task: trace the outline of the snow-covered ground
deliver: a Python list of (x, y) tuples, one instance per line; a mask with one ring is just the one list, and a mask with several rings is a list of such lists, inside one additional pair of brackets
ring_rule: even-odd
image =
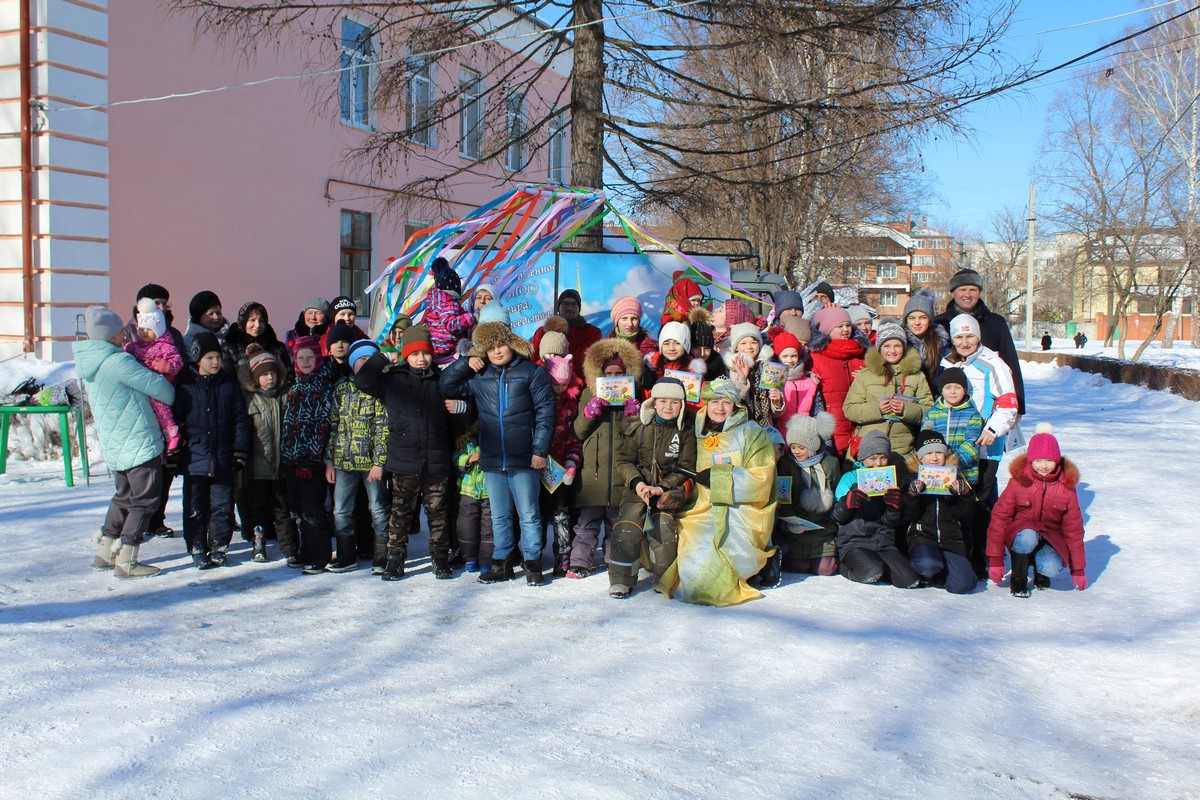
[[(1074, 593), (1067, 575), (1026, 601), (992, 585), (966, 597), (852, 584), (844, 579), (792, 576), (761, 600), (730, 609), (690, 607), (643, 590), (624, 603), (608, 599), (604, 574), (532, 590), (521, 582), (487, 588), (466, 577), (435, 582), (420, 551), (412, 575), (393, 585), (367, 574), (303, 576), (276, 561), (255, 565), (238, 543), (232, 568), (201, 573), (189, 567), (179, 539), (152, 541), (143, 558), (165, 570), (158, 578), (123, 583), (91, 569), (92, 541), (111, 490), (101, 466), (90, 488), (64, 489), (56, 463), (19, 462), (0, 482), (0, 794), (18, 798), (365, 797), (795, 798), (860, 797), (993, 798), (1200, 798), (1200, 692), (1194, 682), (1200, 651), (1200, 591), (1190, 446), (1200, 439), (1200, 406), (1180, 398), (1045, 365), (1027, 364), (1030, 424), (1048, 419), (1082, 470), (1090, 589)], [(168, 520), (179, 526), (178, 484)]]
[[(1146, 350), (1137, 363), (1174, 367), (1179, 369), (1200, 370), (1200, 349), (1194, 348), (1189, 343), (1176, 341), (1170, 349), (1163, 349), (1160, 342), (1154, 342)], [(1081, 349), (1076, 349), (1074, 343), (1068, 338), (1054, 338), (1052, 342), (1051, 352), (1119, 359), (1117, 346), (1103, 347), (1103, 341), (1090, 341)], [(1131, 360), (1139, 345), (1140, 341), (1126, 343), (1124, 360)], [(1019, 340), (1015, 343), (1019, 352), (1024, 352), (1024, 340)], [(1042, 352), (1040, 342), (1034, 342), (1033, 347), (1034, 352)]]

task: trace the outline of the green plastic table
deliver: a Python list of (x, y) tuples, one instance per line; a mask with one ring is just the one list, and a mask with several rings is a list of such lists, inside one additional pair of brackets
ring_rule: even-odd
[(63, 446), (64, 474), (67, 487), (74, 487), (70, 435), (70, 416), (73, 412), (76, 417), (76, 428), (82, 464), (82, 471), (85, 479), (90, 479), (83, 408), (79, 406), (52, 405), (48, 406), (0, 406), (0, 475), (6, 471), (8, 451), (8, 440), (11, 416), (19, 415), (58, 414), (60, 431)]

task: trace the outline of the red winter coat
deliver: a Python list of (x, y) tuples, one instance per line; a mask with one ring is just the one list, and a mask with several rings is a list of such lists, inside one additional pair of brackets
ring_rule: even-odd
[(843, 413), (843, 403), (857, 371), (865, 366), (865, 347), (856, 339), (831, 340), (822, 335), (814, 338), (811, 354), (813, 362), (812, 373), (820, 378), (820, 388), (828, 411), (837, 419), (833, 438), (839, 457), (844, 456), (849, 445), (853, 426)]
[[(568, 340), (568, 351), (572, 357), (572, 364), (577, 375), (582, 377), (582, 366), (586, 352), (590, 346), (601, 339), (601, 331), (595, 326), (588, 323), (582, 326), (569, 325), (565, 335)], [(539, 353), (540, 343), (546, 331), (544, 326), (536, 331), (531, 342), (533, 355)], [(540, 359), (536, 360), (540, 363)]]
[(1079, 479), (1078, 467), (1064, 457), (1058, 469), (1046, 478), (1033, 471), (1026, 454), (1022, 453), (1013, 458), (1009, 468), (1010, 480), (994, 506), (987, 535), (986, 553), (992, 566), (1003, 566), (1005, 549), (1011, 546), (1017, 533), (1026, 528), (1036, 531), (1055, 550), (1074, 576), (1084, 576), (1086, 564), (1083, 521), (1076, 490)]
[(572, 462), (578, 468), (582, 463), (582, 444), (574, 433), (574, 422), (578, 414), (580, 397), (584, 387), (582, 379), (577, 375), (572, 375), (572, 381), (563, 392), (556, 394), (555, 425), (549, 453), (558, 462), (565, 467), (569, 466), (568, 462)]

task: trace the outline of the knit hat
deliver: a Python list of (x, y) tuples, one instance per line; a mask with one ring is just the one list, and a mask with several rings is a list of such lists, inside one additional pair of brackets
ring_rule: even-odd
[(742, 339), (749, 338), (753, 338), (762, 346), (762, 332), (754, 323), (739, 323), (730, 327), (730, 332), (729, 341), (731, 349), (736, 350), (739, 343)]
[(149, 298), (155, 300), (170, 300), (170, 292), (162, 285), (150, 283), (139, 289), (136, 298), (138, 300), (145, 298)]
[(811, 323), (807, 319), (795, 317), (784, 318), (781, 323), (784, 330), (792, 334), (802, 343), (807, 344), (811, 342), (812, 334)]
[(553, 383), (561, 385), (570, 384), (574, 372), (570, 354), (562, 356), (556, 355), (545, 356), (542, 365)]
[(968, 314), (959, 314), (950, 321), (950, 333), (951, 339), (961, 334), (972, 334), (977, 338), (981, 338), (979, 323), (974, 317)]
[(620, 367), (623, 374), (628, 372), (626, 363), (619, 352), (616, 352), (601, 364), (601, 372), (602, 372), (611, 366), (616, 366)]
[(489, 294), (493, 302), (498, 302), (499, 300), (498, 294), (494, 284), (484, 282), (476, 286), (472, 294), (473, 297), (482, 291)]
[(934, 304), (936, 297), (932, 291), (926, 288), (922, 288), (917, 290), (904, 306), (901, 319), (906, 325), (909, 315), (915, 312), (922, 312), (932, 321), (935, 316)]
[(192, 341), (192, 350), (193, 354), (198, 361), (211, 352), (222, 353), (222, 347), (220, 342), (216, 335), (208, 331), (202, 331), (193, 336)]
[(347, 363), (352, 367), (360, 358), (368, 358), (381, 350), (376, 343), (369, 339), (363, 339), (353, 342), (350, 346), (347, 353)]
[(352, 310), (357, 317), (357, 306), (354, 300), (347, 296), (338, 296), (333, 299), (329, 305), (329, 313), (335, 317), (341, 310)]
[(165, 315), (158, 309), (154, 300), (149, 298), (140, 298), (137, 305), (136, 328), (141, 329), (147, 329), (153, 331), (156, 337), (162, 337), (166, 332), (167, 325)]
[(569, 341), (566, 334), (569, 329), (569, 324), (566, 319), (560, 316), (555, 315), (546, 319), (543, 325), (543, 334), (538, 347), (538, 357), (543, 359), (548, 356), (565, 356), (569, 351)]
[(258, 313), (264, 325), (268, 324), (269, 319), (267, 311), (264, 305), (255, 301), (247, 301), (239, 310), (237, 316), (237, 322), (239, 327), (244, 330), (247, 321), (252, 313)]
[(511, 319), (508, 311), (498, 298), (479, 311), (477, 322), (478, 324), (491, 323), (502, 323), (505, 325), (511, 325)]
[(272, 353), (256, 343), (252, 343), (246, 349), (245, 354), (252, 377), (256, 380), (262, 375), (279, 369), (278, 361)]
[(982, 279), (980, 274), (974, 270), (970, 269), (961, 269), (952, 276), (950, 282), (949, 287), (950, 293), (963, 286), (974, 286), (982, 291), (983, 287)]
[(772, 342), (772, 346), (775, 351), (776, 355), (781, 355), (785, 350), (792, 349), (796, 350), (798, 354), (802, 354), (803, 350), (802, 346), (798, 339), (792, 334), (784, 330), (777, 333)]
[(189, 312), (191, 321), (197, 323), (207, 310), (211, 308), (223, 305), (218, 297), (213, 291), (203, 290), (194, 295), (189, 303)]
[(814, 288), (813, 294), (823, 294), (827, 296), (835, 303), (837, 301), (835, 292), (832, 286), (826, 281), (820, 281)]
[(950, 384), (956, 384), (962, 386), (964, 390), (969, 393), (969, 382), (967, 377), (965, 371), (957, 367), (952, 367), (944, 370), (938, 377), (938, 386), (939, 392), (943, 391), (946, 386)]
[(683, 346), (684, 350), (690, 352), (691, 346), (691, 334), (688, 326), (680, 322), (672, 321), (662, 325), (659, 338), (661, 352), (662, 343), (668, 340), (673, 340), (679, 343)]
[(795, 414), (788, 420), (785, 439), (788, 445), (796, 444), (802, 446), (814, 455), (821, 450), (824, 440), (832, 435), (836, 426), (836, 419), (828, 412), (820, 412), (816, 415), (811, 417), (804, 414)]
[(774, 293), (774, 305), (776, 318), (779, 318), (785, 310), (797, 310), (803, 313), (804, 307), (802, 295), (798, 292), (790, 290), (782, 290)]
[(327, 347), (332, 347), (335, 343), (342, 342), (352, 343), (357, 338), (355, 332), (354, 327), (343, 321), (339, 321), (330, 328), (326, 340)]
[(717, 398), (724, 398), (732, 400), (737, 405), (743, 405), (742, 395), (737, 385), (725, 377), (719, 377), (713, 380), (705, 382), (701, 392), (701, 399), (707, 401)]
[(819, 332), (829, 335), (838, 325), (844, 323), (850, 323), (851, 319), (847, 311), (839, 306), (831, 305), (823, 308), (816, 312), (813, 318), (813, 324)]
[(870, 321), (872, 317), (870, 308), (864, 304), (855, 304), (847, 307), (847, 312), (850, 318), (852, 324), (856, 325), (862, 321)]
[(313, 309), (318, 310), (327, 315), (329, 314), (330, 308), (330, 303), (321, 297), (314, 297), (309, 299), (302, 309), (301, 314), (309, 309)]
[(856, 459), (860, 463), (874, 455), (880, 455), (889, 456), (891, 452), (891, 444), (887, 435), (879, 430), (870, 430), (862, 439), (857, 450)]
[(577, 290), (568, 288), (562, 291), (559, 295), (556, 302), (555, 309), (557, 310), (563, 301), (565, 299), (569, 298), (574, 299), (582, 308), (582, 300), (580, 294)]
[(401, 347), (401, 358), (405, 360), (412, 354), (422, 352), (433, 353), (432, 339), (428, 329), (423, 325), (416, 325), (406, 329), (403, 333)]
[(408, 315), (402, 313), (397, 315), (392, 324), (391, 330), (393, 331), (397, 329), (403, 331), (412, 326), (413, 322), (412, 318)]
[(1029, 462), (1040, 460), (1050, 460), (1056, 462), (1060, 461), (1062, 457), (1058, 441), (1053, 434), (1053, 427), (1048, 423), (1039, 423), (1036, 429), (1036, 434), (1030, 438), (1027, 450), (1027, 458)]
[(642, 305), (635, 297), (629, 296), (625, 296), (620, 298), (614, 303), (610, 313), (610, 319), (615, 324), (623, 316), (630, 314), (637, 316), (640, 320), (642, 313)]
[(715, 332), (709, 313), (702, 307), (698, 307), (689, 311), (689, 331), (691, 339), (692, 347), (705, 347), (710, 349), (715, 347)]
[(926, 429), (918, 432), (915, 440), (914, 447), (918, 460), (930, 453), (939, 452), (946, 454), (949, 452), (944, 436), (940, 432), (930, 429)]
[(650, 399), (673, 399), (682, 401), (686, 401), (686, 390), (682, 382), (675, 378), (663, 378), (656, 381), (650, 392)]
[(741, 323), (752, 323), (756, 322), (756, 316), (748, 306), (740, 300), (736, 299), (730, 299), (724, 303), (725, 321), (728, 328)]
[[(295, 357), (303, 350), (307, 350), (313, 353), (315, 357), (314, 371), (320, 369), (324, 361), (324, 357), (319, 336), (310, 335), (308, 336), (299, 336), (293, 339), (289, 345), (292, 355), (294, 371), (297, 375), (301, 374)], [(315, 308), (315, 306), (308, 306), (305, 308)]]
[(436, 287), (440, 290), (452, 292), (456, 295), (461, 294), (462, 287), (460, 278), (456, 271), (451, 267), (445, 258), (439, 256), (434, 259), (431, 269)]
[(122, 330), (124, 326), (119, 316), (109, 308), (102, 306), (89, 306), (85, 313), (85, 329), (90, 340), (105, 341), (112, 339)]
[(881, 350), (884, 343), (893, 340), (898, 340), (903, 344), (907, 345), (907, 336), (903, 328), (895, 322), (890, 321), (884, 323), (878, 328), (875, 346)]

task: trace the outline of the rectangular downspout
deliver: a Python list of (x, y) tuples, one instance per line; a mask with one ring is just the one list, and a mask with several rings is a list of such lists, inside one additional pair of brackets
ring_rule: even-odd
[(32, 105), (31, 28), (30, 5), (33, 0), (19, 0), (20, 11), (19, 20), (20, 93), (21, 190), (22, 224), (22, 270), (24, 329), (24, 351), (31, 354), (35, 348), (34, 319), (33, 240), (33, 157), (31, 121)]

